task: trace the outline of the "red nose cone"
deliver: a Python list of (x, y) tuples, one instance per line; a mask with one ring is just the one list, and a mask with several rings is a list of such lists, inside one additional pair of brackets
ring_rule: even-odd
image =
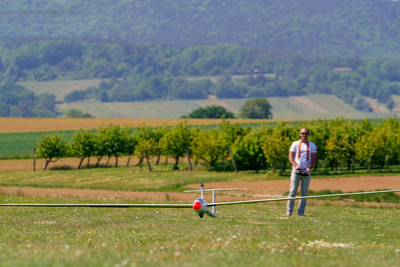
[(193, 208), (196, 210), (199, 210), (202, 206), (202, 205), (199, 201), (195, 201), (193, 204)]

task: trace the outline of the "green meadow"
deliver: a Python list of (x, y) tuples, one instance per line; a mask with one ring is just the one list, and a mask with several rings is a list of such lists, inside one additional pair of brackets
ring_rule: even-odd
[[(33, 158), (33, 151), (35, 147), (36, 141), (44, 136), (42, 135), (53, 133), (49, 131), (50, 132), (30, 132), (8, 133), (0, 133), (0, 159), (12, 159), (29, 158)], [(68, 140), (70, 140), (76, 131), (74, 130), (69, 130), (65, 131), (55, 131), (61, 134)]]
[[(192, 266), (396, 266), (400, 258), (399, 197), (391, 195), (388, 199), (383, 196), (379, 199), (346, 199), (344, 207), (336, 207), (333, 199), (325, 201), (323, 206), (314, 206), (310, 200), (305, 217), (285, 217), (285, 203), (239, 205), (218, 207), (217, 218), (206, 217), (202, 219), (191, 209), (87, 208), (0, 207), (0, 266)], [(184, 168), (188, 167), (182, 162), (180, 171), (171, 171), (172, 165), (159, 164), (152, 173), (145, 167), (93, 168), (78, 170), (65, 168), (43, 171), (0, 171), (0, 186), (21, 186), (67, 188), (80, 188), (168, 192), (173, 191), (182, 191), (190, 184), (205, 183), (223, 181), (255, 181), (277, 179), (288, 179), (286, 175), (271, 175), (264, 172), (257, 174), (251, 171), (234, 174), (230, 172), (205, 171), (200, 165), (193, 174)], [(0, 189), (0, 203), (138, 203), (137, 201), (104, 199), (77, 199), (66, 197), (30, 197), (19, 191), (16, 196), (12, 196), (4, 189)], [(358, 201), (381, 201), (381, 208), (356, 207)], [(143, 199), (140, 203), (172, 203)], [(391, 208), (385, 207), (384, 202), (391, 202)], [(187, 203), (174, 198), (173, 203)], [(331, 192), (310, 192), (316, 194)]]
[[(269, 205), (257, 204), (221, 207), (218, 211), (218, 218), (205, 217), (201, 219), (190, 209), (151, 209), (41, 208), (2, 207), (0, 223), (0, 258), (1, 266), (203, 266), (397, 266), (400, 259), (400, 225), (398, 221), (400, 210), (396, 209), (380, 208), (333, 207), (328, 201), (324, 207), (308, 206), (307, 217), (283, 216), (285, 208), (284, 204)], [(109, 200), (84, 200), (1, 196), (0, 203), (56, 203), (73, 202), (118, 203)], [(117, 201), (121, 203), (132, 203), (127, 201)]]

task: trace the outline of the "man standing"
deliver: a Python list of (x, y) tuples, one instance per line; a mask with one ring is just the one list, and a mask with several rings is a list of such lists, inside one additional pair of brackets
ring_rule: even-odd
[[(301, 196), (307, 196), (311, 175), (311, 167), (316, 163), (317, 155), (317, 150), (316, 145), (308, 140), (309, 132), (308, 128), (303, 128), (300, 132), (301, 139), (292, 143), (289, 153), (289, 160), (293, 167), (291, 174), (291, 181), (289, 197), (293, 199), (296, 195), (299, 186), (301, 181)], [(298, 215), (302, 216), (304, 215), (307, 199), (302, 199), (299, 204)], [(287, 206), (287, 216), (293, 215), (292, 214), (294, 206), (294, 200), (289, 200)]]

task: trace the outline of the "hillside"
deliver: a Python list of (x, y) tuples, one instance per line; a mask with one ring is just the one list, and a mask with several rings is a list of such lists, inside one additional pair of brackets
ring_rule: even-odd
[(286, 51), (297, 51), (308, 57), (319, 55), (341, 58), (351, 56), (374, 57), (400, 57), (400, 37), (399, 32), (400, 16), (400, 3), (396, 1), (374, 0), (248, 0), (215, 0), (211, 1), (201, 0), (84, 0), (23, 0), (17, 1), (5, 0), (0, 2), (0, 39), (27, 39), (60, 38), (109, 39), (148, 44), (169, 44), (181, 47), (200, 44), (214, 45), (219, 44), (226, 44), (268, 49), (280, 49)]
[[(251, 48), (225, 45), (209, 46), (200, 45), (183, 48), (161, 45), (156, 46), (103, 41), (99, 42), (78, 40), (45, 40), (36, 42), (8, 41), (0, 44), (0, 82), (26, 82), (25, 85), (35, 87), (30, 81), (45, 82), (37, 86), (51, 87), (50, 92), (68, 91), (62, 100), (67, 103), (83, 100), (92, 99), (104, 102), (123, 102), (128, 101), (208, 99), (208, 95), (215, 95), (218, 99), (232, 98), (283, 97), (313, 94), (333, 94), (359, 111), (371, 111), (370, 104), (362, 98), (369, 97), (385, 104), (389, 110), (393, 108), (394, 101), (391, 95), (400, 95), (400, 88), (398, 84), (400, 80), (400, 60), (380, 58), (376, 59), (358, 58), (322, 58), (316, 57), (309, 59), (294, 53), (282, 53)], [(84, 89), (82, 79), (108, 79), (95, 86), (98, 80), (89, 82), (91, 86)], [(69, 84), (66, 80), (76, 80), (80, 85), (75, 89), (62, 83)], [(36, 86), (36, 92), (44, 89)], [(61, 81), (54, 84), (49, 81)]]
[[(206, 100), (184, 100), (132, 102), (107, 103), (103, 103), (93, 100), (89, 100), (57, 105), (58, 110), (65, 112), (70, 109), (75, 108), (92, 114), (99, 117), (146, 118), (179, 118), (180, 116), (189, 114), (192, 110), (209, 105), (218, 105), (223, 106), (236, 114), (247, 99), (210, 99)], [(273, 107), (273, 119), (301, 119), (334, 118), (342, 116), (355, 119), (366, 118), (378, 118), (391, 116), (391, 113), (385, 113), (371, 112), (373, 113), (360, 112), (348, 105), (338, 98), (332, 95), (313, 95), (294, 97), (271, 97), (267, 98)]]

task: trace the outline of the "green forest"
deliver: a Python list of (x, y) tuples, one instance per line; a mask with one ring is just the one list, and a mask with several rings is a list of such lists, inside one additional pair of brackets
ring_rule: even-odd
[(7, 83), (0, 85), (0, 117), (54, 117), (59, 115), (56, 110), (55, 105), (55, 96), (46, 93), (35, 95), (32, 91), (28, 90), (24, 87), (11, 83)]
[[(64, 103), (93, 98), (103, 102), (184, 99), (206, 99), (211, 95), (221, 98), (245, 98), (277, 96), (281, 97), (319, 93), (333, 94), (358, 110), (371, 111), (369, 104), (364, 100), (364, 96), (371, 97), (386, 105), (390, 110), (394, 104), (391, 94), (400, 94), (400, 90), (397, 84), (400, 80), (400, 60), (392, 59), (364, 59), (356, 57), (343, 59), (316, 57), (308, 59), (294, 52), (282, 54), (278, 52), (228, 45), (207, 46), (201, 45), (182, 48), (164, 45), (143, 45), (120, 42), (69, 40), (60, 39), (26, 43), (22, 41), (5, 41), (0, 47), (1, 62), (0, 80), (4, 82), (14, 82), (28, 80), (44, 81), (58, 79), (111, 78), (108, 82), (104, 81), (97, 87), (74, 91), (65, 96)], [(208, 76), (218, 76), (217, 82), (212, 83)], [(243, 75), (242, 78), (231, 79), (236, 75)]]
[(276, 49), (299, 52), (302, 56), (311, 57), (316, 55), (341, 58), (357, 56), (364, 57), (383, 57), (400, 58), (400, 52), (400, 16), (400, 3), (396, 1), (374, 0), (256, 0), (199, 0), (67, 0), (2, 0), (0, 4), (0, 40), (10, 39), (77, 38), (100, 40), (116, 40), (147, 44), (166, 44), (182, 47), (201, 44), (206, 45), (226, 44), (265, 49)]

